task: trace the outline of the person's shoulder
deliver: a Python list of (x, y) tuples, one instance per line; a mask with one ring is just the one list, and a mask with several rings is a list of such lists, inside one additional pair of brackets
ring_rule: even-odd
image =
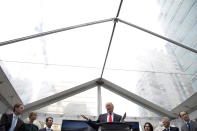
[(107, 113), (103, 113), (105, 114), (100, 114), (98, 118), (98, 120), (105, 118), (107, 115)]
[(38, 130), (39, 129), (37, 125), (33, 124), (32, 125)]
[(197, 128), (197, 121), (191, 121), (191, 124), (195, 127), (193, 128)]
[(122, 117), (121, 115), (114, 113), (115, 116)]
[(21, 123), (24, 123), (24, 121), (20, 118), (17, 120)]
[(106, 113), (102, 114), (98, 115), (100, 116), (104, 116), (108, 114)]
[(7, 113), (3, 113), (1, 117), (5, 117), (9, 115)]
[(45, 131), (45, 128), (41, 128), (41, 129), (38, 130), (40, 131)]
[(197, 121), (195, 121), (191, 120), (191, 123), (193, 123), (197, 124)]
[(181, 131), (185, 131), (183, 130), (187, 127), (185, 123), (181, 125)]
[(3, 115), (6, 116), (13, 116), (13, 113), (3, 113), (2, 117)]
[(177, 127), (172, 127), (170, 126), (171, 129), (175, 130), (179, 130), (179, 128)]
[(11, 113), (3, 113), (2, 116), (2, 118), (9, 118), (13, 116), (13, 114)]
[(42, 129), (38, 129), (41, 130), (45, 130), (47, 128), (40, 128)]

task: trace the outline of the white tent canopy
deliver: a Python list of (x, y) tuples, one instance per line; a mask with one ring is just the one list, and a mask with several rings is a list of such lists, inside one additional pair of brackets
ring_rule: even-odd
[[(128, 112), (129, 116), (133, 117), (148, 116), (166, 116), (172, 118), (176, 118), (179, 111), (186, 110), (184, 111), (192, 112), (196, 110), (197, 88), (197, 45), (196, 41), (197, 29), (197, 11), (196, 13), (197, 3), (195, 0), (180, 0), (176, 1), (166, 0), (154, 0), (150, 1), (142, 0), (82, 0), (64, 0), (54, 1), (40, 0), (24, 1), (26, 0), (14, 1), (9, 0), (0, 2), (0, 15), (2, 18), (0, 25), (0, 94), (1, 114), (18, 102), (22, 102), (25, 106), (25, 113), (34, 110), (56, 114), (63, 114), (68, 113), (81, 114), (79, 113), (95, 116), (105, 111), (104, 106), (105, 102), (111, 101), (115, 104), (115, 108), (118, 113)], [(75, 109), (77, 105), (79, 108)]]

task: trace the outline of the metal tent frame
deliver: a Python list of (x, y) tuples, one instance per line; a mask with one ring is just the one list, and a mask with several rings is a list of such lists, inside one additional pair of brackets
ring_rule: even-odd
[[(197, 105), (196, 101), (197, 97), (197, 93), (195, 93), (189, 98), (185, 101), (170, 111), (167, 110), (131, 92), (127, 90), (126, 90), (119, 86), (103, 78), (103, 74), (105, 70), (105, 67), (112, 42), (114, 34), (117, 24), (118, 26), (118, 21), (129, 26), (140, 30), (155, 36), (185, 49), (194, 53), (197, 53), (197, 50), (190, 47), (186, 46), (183, 44), (173, 40), (141, 27), (131, 23), (123, 20), (119, 18), (119, 13), (120, 13), (123, 0), (121, 0), (120, 3), (117, 13), (116, 17), (102, 20), (85, 23), (78, 25), (71, 26), (54, 30), (49, 31), (31, 35), (15, 39), (2, 42), (0, 42), (0, 46), (5, 46), (11, 44), (17, 44), (17, 42), (23, 41), (52, 34), (70, 30), (72, 29), (81, 28), (87, 26), (93, 26), (93, 25), (102, 23), (107, 22), (113, 22), (113, 27), (110, 38), (109, 43), (103, 65), (102, 71), (100, 76), (101, 77), (96, 79), (80, 85), (64, 91), (48, 97), (42, 99), (31, 103), (26, 105), (25, 106), (25, 112), (27, 112), (41, 108), (54, 103), (82, 92), (90, 89), (96, 87), (98, 88), (98, 106), (98, 114), (102, 113), (101, 112), (102, 97), (101, 94), (101, 88), (105, 88), (139, 105), (160, 115), (169, 117), (172, 119), (176, 118), (179, 112), (183, 110), (188, 111), (189, 113), (194, 111), (197, 109)], [(0, 68), (0, 101), (6, 105), (6, 109), (4, 110), (0, 110), (2, 112), (3, 112), (12, 108), (14, 104), (19, 102), (22, 103), (21, 99), (20, 98), (14, 89), (12, 85), (3, 71), (1, 67)]]

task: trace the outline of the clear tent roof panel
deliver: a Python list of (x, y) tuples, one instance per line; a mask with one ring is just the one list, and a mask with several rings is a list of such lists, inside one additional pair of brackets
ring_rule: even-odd
[[(19, 42), (4, 46), (0, 46), (0, 64), (15, 89), (25, 104), (33, 102), (51, 95), (71, 88), (101, 76), (102, 69), (110, 39), (114, 21), (107, 22), (83, 27)], [(196, 76), (197, 70), (196, 66), (197, 62), (197, 54), (151, 35), (136, 29), (119, 21), (117, 23), (103, 76), (106, 79), (166, 109), (171, 110), (190, 96), (197, 91), (197, 83)], [(108, 0), (73, 0), (68, 1), (62, 0), (58, 1), (52, 0), (16, 1), (16, 2), (9, 0), (0, 2), (0, 14), (2, 18), (0, 26), (0, 42), (6, 41), (12, 39), (56, 29), (115, 17), (117, 12), (120, 1)], [(124, 0), (120, 12), (119, 18), (147, 29), (182, 43), (194, 49), (197, 49), (196, 41), (197, 27), (195, 23), (197, 2), (193, 0), (180, 2), (180, 0), (165, 3), (163, 0), (148, 1), (144, 0), (130, 1), (132, 0)], [(174, 100), (174, 102), (168, 103), (162, 98), (166, 97), (170, 101)], [(58, 108), (56, 103), (54, 109)], [(193, 5), (190, 11), (189, 7)]]
[(98, 115), (97, 114), (97, 88), (93, 88), (88, 90), (73, 96), (63, 100), (59, 101), (58, 102), (42, 108), (36, 111), (42, 113), (57, 114), (57, 113), (60, 114), (67, 116), (65, 117), (71, 116), (84, 114), (94, 116)]
[(6, 68), (7, 69), (3, 68), (10, 71), (6, 73), (10, 81), (14, 87), (24, 104), (27, 104), (55, 94), (73, 87), (84, 83), (91, 79), (93, 79), (99, 75), (100, 75), (100, 71), (96, 69), (86, 69), (67, 67), (50, 66), (40, 65), (34, 65), (34, 66), (27, 64), (19, 64), (13, 63), (15, 64), (8, 62), (10, 63), (5, 63)]
[(160, 6), (158, 2), (159, 1), (153, 0), (149, 1), (143, 0), (134, 1), (128, 0), (124, 0), (126, 1), (123, 1), (122, 7), (121, 9), (119, 18), (120, 18), (128, 22), (130, 22), (137, 25), (142, 27), (153, 31), (158, 33), (162, 33), (161, 26), (158, 18), (160, 14)]
[(145, 108), (134, 103), (116, 94), (104, 88), (101, 88), (101, 92), (103, 97), (102, 98), (102, 113), (105, 113), (106, 111), (105, 107), (105, 103), (110, 102), (112, 102), (114, 105), (114, 112), (115, 112), (123, 116), (124, 112), (125, 114), (125, 111), (127, 116), (136, 117), (158, 117), (159, 115), (150, 111)]
[[(154, 0), (150, 1), (142, 0), (135, 1), (129, 0), (124, 0), (122, 6), (119, 18), (120, 18), (126, 21), (157, 33), (161, 35), (165, 36), (171, 39), (179, 42), (192, 48), (196, 48), (195, 44), (196, 38), (194, 34), (196, 35), (196, 30), (197, 26), (196, 21), (197, 14), (196, 12), (197, 6), (197, 2), (194, 0), (190, 0), (186, 1), (178, 0), (171, 1), (171, 0), (167, 1), (163, 0)], [(188, 32), (194, 32), (192, 33), (187, 34), (189, 33)]]
[(1, 28), (0, 33), (1, 37), (0, 42), (20, 37), (37, 33), (56, 29), (75, 25), (89, 22), (99, 20), (115, 17), (119, 5), (119, 1), (109, 0), (108, 1), (102, 0), (82, 0), (84, 1), (78, 0), (59, 0), (57, 1), (53, 0), (47, 1), (49, 0), (39, 0), (27, 1), (23, 0), (17, 1), (8, 0), (6, 1), (1, 1), (0, 8), (1, 21), (0, 28)]
[[(37, 110), (37, 112), (43, 113), (54, 114), (61, 114), (66, 118), (70, 116), (76, 116), (80, 117), (81, 114), (83, 114), (87, 116), (97, 116), (97, 87), (91, 89), (78, 94), (63, 100), (59, 101), (58, 102)], [(126, 111), (127, 115), (127, 116), (136, 117), (158, 117), (159, 115), (147, 110), (147, 109), (136, 104), (116, 94), (108, 90), (103, 87), (101, 87), (102, 101), (102, 113), (105, 113), (106, 111), (105, 107), (105, 103), (110, 102), (112, 102), (114, 105), (114, 112), (116, 112), (118, 114), (123, 115)]]
[[(111, 30), (112, 29), (111, 22), (86, 27), (55, 34), (43, 37), (20, 42), (15, 44), (4, 46), (0, 48), (1, 63), (14, 87), (23, 101), (25, 103), (29, 103), (59, 92), (84, 83), (90, 80), (100, 77), (101, 72), (109, 39)], [(36, 90), (33, 94), (37, 95), (33, 98), (29, 90)]]
[[(165, 41), (149, 34), (120, 23), (117, 27), (116, 30), (111, 48), (106, 66), (106, 69), (103, 77), (108, 80), (148, 100), (169, 110), (172, 109), (185, 100), (197, 91), (195, 88), (196, 86), (192, 80), (196, 73), (197, 69), (195, 65), (197, 59), (197, 55), (173, 44)], [(181, 55), (179, 50), (187, 53)], [(177, 52), (173, 50), (176, 48)], [(187, 63), (183, 62), (187, 61)], [(188, 69), (193, 68), (190, 70)]]

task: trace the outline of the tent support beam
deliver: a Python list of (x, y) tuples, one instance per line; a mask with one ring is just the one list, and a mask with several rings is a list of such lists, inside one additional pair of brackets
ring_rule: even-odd
[(103, 23), (107, 22), (112, 21), (115, 19), (113, 18), (108, 18), (110, 19), (106, 19), (92, 22), (81, 24), (67, 27), (53, 30), (49, 31), (36, 34), (23, 37), (10, 40), (2, 42), (0, 42), (0, 46), (2, 46), (15, 43), (18, 42), (31, 39), (39, 37), (48, 35), (61, 32), (69, 30), (78, 28), (92, 25)]
[(155, 36), (167, 41), (178, 46), (186, 49), (194, 53), (197, 53), (197, 50), (194, 49), (183, 44), (176, 41), (172, 40), (168, 38), (158, 34), (146, 29), (139, 26), (133, 24), (125, 21), (118, 18), (118, 22), (119, 21), (125, 24), (140, 30)]

